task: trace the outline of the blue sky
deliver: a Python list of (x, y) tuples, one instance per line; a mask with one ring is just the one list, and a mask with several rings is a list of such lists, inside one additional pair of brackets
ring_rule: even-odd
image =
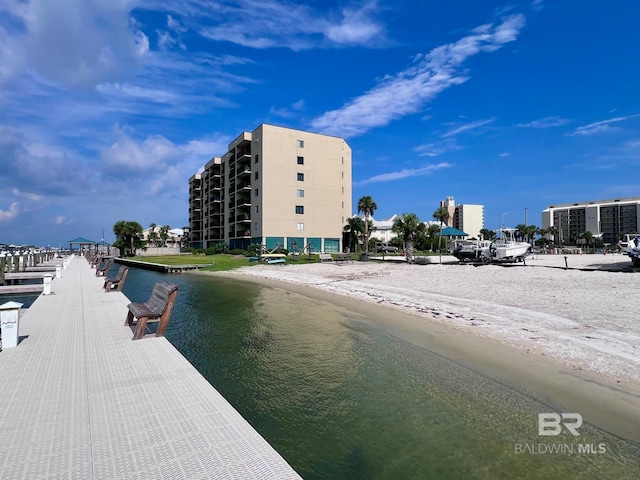
[(529, 223), (541, 225), (541, 210), (554, 203), (640, 196), (640, 181), (637, 174), (640, 157), (640, 3), (629, 0), (612, 2), (543, 0), (501, 2), (404, 0), (290, 2), (281, 0), (3, 0), (0, 4), (0, 242), (57, 246), (76, 236), (113, 241), (112, 226), (118, 219), (183, 227), (188, 221), (188, 178), (214, 156), (222, 155), (231, 139), (264, 123), (342, 136), (353, 148), (353, 200), (370, 194), (378, 204), (377, 219), (410, 211), (429, 221), (440, 200), (452, 195), (458, 203), (485, 204), (485, 227), (496, 229), (504, 216), (506, 225), (523, 224), (526, 208)]

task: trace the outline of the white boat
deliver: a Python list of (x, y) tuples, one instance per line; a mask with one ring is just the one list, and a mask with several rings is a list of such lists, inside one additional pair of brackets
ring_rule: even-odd
[(489, 240), (454, 240), (449, 243), (449, 250), (453, 256), (454, 256), (460, 261), (487, 261), (490, 257), (490, 248), (493, 243)]
[(634, 267), (640, 267), (640, 234), (636, 234), (636, 236), (632, 238), (627, 239), (626, 252), (630, 258)]
[(640, 236), (640, 233), (630, 233), (628, 234), (624, 234), (621, 240), (618, 241), (618, 245), (621, 251), (623, 252), (627, 251), (629, 245), (632, 244), (636, 237)]
[(524, 261), (524, 258), (530, 254), (532, 250), (532, 245), (527, 242), (520, 242), (515, 240), (515, 233), (516, 229), (512, 228), (504, 228), (500, 230), (501, 238), (493, 242), (490, 248), (490, 261), (494, 261), (509, 262), (507, 261), (519, 262)]

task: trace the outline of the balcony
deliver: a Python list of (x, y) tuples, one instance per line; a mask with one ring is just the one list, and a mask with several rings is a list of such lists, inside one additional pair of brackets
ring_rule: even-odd
[(251, 173), (251, 168), (248, 166), (246, 166), (240, 170), (239, 168), (239, 172), (238, 175), (250, 175)]
[(251, 158), (251, 153), (248, 151), (241, 151), (243, 152), (238, 152), (236, 161), (239, 165), (242, 164), (247, 164), (250, 162)]
[(240, 184), (238, 189), (241, 190), (250, 191), (252, 187), (251, 183), (247, 182)]
[(242, 197), (236, 202), (235, 206), (240, 207), (250, 207), (251, 205), (251, 201), (249, 197)]
[(240, 214), (242, 215), (238, 215), (235, 217), (237, 222), (251, 222), (251, 218), (249, 214)]

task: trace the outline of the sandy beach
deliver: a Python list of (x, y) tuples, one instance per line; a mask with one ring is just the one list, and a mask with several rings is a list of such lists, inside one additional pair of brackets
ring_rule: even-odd
[(624, 269), (630, 266), (629, 258), (622, 255), (571, 255), (566, 257), (567, 269), (563, 255), (538, 255), (527, 260), (526, 265), (461, 265), (444, 257), (443, 264), (415, 265), (393, 262), (357, 262), (341, 264), (329, 263), (279, 266), (261, 265), (239, 269), (233, 274), (277, 280), (298, 284), (396, 309), (509, 345), (539, 355), (545, 355), (578, 369), (604, 375), (619, 382), (640, 383), (640, 326), (637, 297), (640, 287), (640, 274), (597, 270), (603, 268), (615, 270), (618, 266)]
[(637, 319), (637, 293), (640, 287), (640, 274), (629, 272), (630, 262), (624, 255), (570, 255), (566, 257), (562, 255), (538, 255), (527, 259), (526, 264), (498, 265), (462, 265), (444, 256), (442, 264), (410, 265), (403, 262), (384, 262), (322, 263), (279, 266), (273, 265), (257, 265), (223, 273), (227, 276), (265, 283), (305, 294), (311, 292), (337, 305), (356, 309), (378, 326), (397, 336), (440, 353), (489, 376), (510, 382), (516, 382), (568, 408), (574, 407), (593, 423), (625, 437), (640, 441), (640, 424), (637, 413), (640, 409), (640, 323)]

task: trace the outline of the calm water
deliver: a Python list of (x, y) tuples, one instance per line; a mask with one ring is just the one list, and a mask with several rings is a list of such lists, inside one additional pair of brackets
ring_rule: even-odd
[[(640, 445), (619, 439), (585, 424), (580, 430), (581, 436), (538, 437), (537, 414), (562, 408), (543, 404), (518, 388), (498, 383), (434, 353), (391, 336), (374, 328), (358, 315), (314, 299), (246, 282), (192, 275), (167, 275), (131, 268), (123, 292), (133, 301), (146, 301), (156, 280), (166, 279), (181, 287), (166, 337), (285, 458), (306, 479), (640, 479)], [(605, 453), (578, 454), (578, 444), (604, 444)], [(539, 453), (553, 444), (576, 453)], [(533, 445), (536, 450), (516, 454), (516, 445)]]

